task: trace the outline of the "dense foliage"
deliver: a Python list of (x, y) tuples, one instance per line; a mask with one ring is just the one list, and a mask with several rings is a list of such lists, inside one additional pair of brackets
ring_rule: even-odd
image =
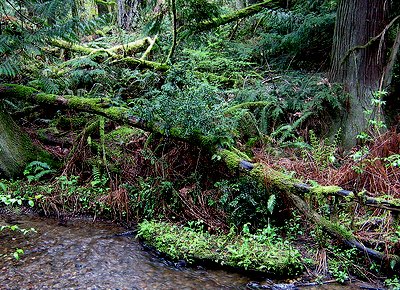
[[(353, 274), (364, 275), (384, 269), (389, 273), (398, 266), (395, 258), (388, 263), (382, 261), (372, 269), (352, 268), (349, 262), (355, 259), (361, 264), (368, 260), (351, 249), (343, 250), (323, 232), (323, 226), (314, 224), (308, 228), (282, 193), (282, 188), (271, 186), (273, 180), (260, 180), (246, 167), (256, 163), (311, 185), (313, 191), (302, 196), (313, 211), (335, 224), (340, 224), (366, 245), (389, 255), (398, 255), (400, 247), (399, 224), (389, 209), (399, 207), (400, 154), (398, 126), (388, 130), (376, 112), (386, 110), (393, 120), (398, 120), (398, 104), (388, 102), (394, 95), (383, 90), (376, 92), (371, 100), (374, 111), (364, 112), (370, 128), (364, 132), (359, 132), (358, 145), (350, 149), (341, 148), (340, 118), (348, 109), (348, 96), (342, 86), (331, 82), (328, 75), (335, 22), (337, 1), (271, 1), (278, 6), (267, 6), (260, 11), (236, 19), (239, 1), (145, 1), (137, 7), (138, 20), (133, 29), (126, 31), (117, 26), (118, 10), (107, 1), (22, 1), (0, 0), (0, 82), (19, 84), (39, 90), (46, 101), (35, 105), (35, 96), (3, 96), (1, 101), (6, 109), (37, 144), (49, 151), (58, 162), (50, 165), (38, 159), (26, 165), (22, 181), (4, 180), (0, 182), (0, 206), (24, 205), (33, 206), (47, 214), (89, 214), (127, 221), (162, 220), (140, 223), (139, 235), (174, 259), (211, 259), (223, 264), (283, 274), (289, 270), (295, 275), (303, 266), (314, 268), (315, 276), (327, 275), (326, 262), (328, 258), (330, 275), (343, 282)], [(290, 245), (289, 240), (295, 245), (298, 237), (312, 239), (317, 248), (302, 249), (309, 256), (318, 256), (320, 260), (313, 264)], [(319, 190), (320, 185), (337, 185), (356, 193), (346, 199)], [(222, 150), (226, 150), (246, 161), (241, 169), (232, 167)], [(363, 202), (372, 197), (385, 204), (386, 208), (370, 208)], [(75, 103), (67, 103), (68, 96), (76, 96), (87, 103), (78, 110)], [(395, 43), (397, 32), (395, 25), (389, 29), (389, 43)], [(223, 25), (212, 25), (228, 14), (233, 20)], [(393, 77), (394, 88), (399, 87), (398, 62)], [(194, 29), (203, 24), (211, 27), (198, 32)]]

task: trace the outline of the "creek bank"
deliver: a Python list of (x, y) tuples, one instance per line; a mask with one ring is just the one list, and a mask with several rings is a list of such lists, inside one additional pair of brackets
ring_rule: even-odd
[(277, 277), (298, 275), (303, 271), (305, 262), (302, 260), (300, 252), (296, 249), (286, 240), (279, 238), (267, 228), (261, 230), (254, 234), (250, 233), (245, 226), (241, 233), (236, 233), (232, 231), (228, 234), (211, 234), (201, 228), (201, 225), (196, 224), (191, 227), (185, 227), (169, 224), (164, 222), (150, 221), (145, 220), (138, 225), (138, 236), (151, 246), (171, 259), (178, 261), (184, 260), (189, 264), (197, 264), (199, 261), (203, 263), (215, 263), (221, 266), (227, 266), (244, 270), (253, 273), (259, 273), (264, 275)]

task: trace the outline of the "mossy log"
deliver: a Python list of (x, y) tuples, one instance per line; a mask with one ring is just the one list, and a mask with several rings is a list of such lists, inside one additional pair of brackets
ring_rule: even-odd
[(367, 247), (357, 240), (353, 234), (342, 225), (328, 220), (312, 209), (300, 196), (307, 191), (311, 193), (317, 190), (319, 194), (330, 195), (336, 194), (339, 195), (343, 194), (344, 190), (336, 186), (319, 186), (315, 188), (300, 183), (300, 181), (287, 175), (277, 171), (263, 164), (257, 163), (252, 163), (245, 159), (239, 154), (231, 150), (220, 150), (220, 155), (230, 169), (234, 170), (240, 168), (257, 181), (261, 183), (265, 186), (279, 192), (283, 196), (311, 222), (319, 226), (326, 232), (348, 245), (357, 249), (375, 259), (382, 261), (395, 261), (396, 268), (400, 266), (400, 257), (396, 255), (386, 254)]
[(133, 42), (125, 43), (127, 44), (117, 45), (107, 49), (101, 48), (93, 48), (78, 44), (68, 42), (63, 40), (57, 39), (53, 39), (51, 42), (52, 45), (69, 50), (76, 52), (87, 54), (102, 52), (106, 52), (111, 56), (118, 53), (128, 54), (139, 51), (144, 50), (152, 43), (152, 39), (149, 37), (145, 37), (145, 38), (137, 40)]
[[(366, 247), (355, 238), (353, 234), (342, 225), (333, 222), (326, 219), (310, 208), (306, 202), (300, 197), (305, 191), (319, 193), (317, 194), (331, 195), (343, 191), (340, 187), (332, 186), (324, 186), (312, 187), (302, 184), (300, 181), (260, 163), (251, 163), (250, 158), (245, 154), (235, 148), (225, 149), (221, 149), (215, 144), (210, 143), (208, 138), (200, 135), (186, 136), (181, 135), (178, 127), (167, 132), (169, 137), (181, 140), (204, 147), (206, 146), (210, 153), (218, 154), (225, 163), (229, 169), (235, 171), (240, 169), (263, 185), (274, 190), (274, 192), (278, 192), (314, 224), (318, 225), (327, 232), (350, 246), (354, 247), (376, 259), (390, 261), (396, 261), (396, 265), (400, 265), (400, 257), (393, 255), (388, 255)], [(61, 107), (83, 111), (104, 116), (115, 121), (129, 125), (146, 131), (166, 134), (161, 124), (154, 123), (142, 120), (136, 116), (129, 108), (121, 107), (110, 107), (111, 100), (104, 98), (85, 98), (73, 96), (61, 96), (42, 93), (33, 88), (20, 85), (0, 85), (0, 99), (7, 97), (14, 97), (23, 98), (38, 103), (48, 105)]]
[(13, 98), (24, 99), (41, 105), (72, 109), (77, 111), (81, 111), (103, 116), (118, 123), (127, 125), (147, 131), (162, 134), (175, 139), (182, 140), (194, 144), (205, 146), (211, 142), (208, 138), (197, 134), (183, 137), (179, 128), (173, 128), (166, 132), (163, 125), (158, 123), (146, 121), (136, 116), (139, 115), (129, 108), (120, 106), (112, 106), (113, 101), (108, 98), (87, 98), (70, 95), (58, 95), (43, 93), (34, 88), (28, 86), (12, 84), (2, 84), (0, 87), (0, 99)]
[[(111, 63), (116, 64), (120, 63), (143, 68), (150, 68), (155, 70), (164, 71), (168, 70), (169, 66), (165, 64), (157, 62), (150, 61), (143, 59), (148, 55), (149, 51), (153, 46), (157, 38), (151, 39), (150, 36), (142, 39), (122, 45), (118, 45), (107, 49), (97, 49), (88, 47), (81, 45), (71, 43), (61, 40), (56, 39), (52, 41), (52, 45), (62, 48), (70, 50), (76, 52), (88, 55), (100, 55), (104, 53), (109, 58), (112, 60)], [(144, 55), (140, 58), (141, 59), (125, 55), (139, 50), (145, 50)]]
[[(243, 18), (251, 16), (260, 12), (265, 9), (270, 9), (279, 8), (282, 1), (278, 0), (267, 0), (260, 3), (243, 8), (232, 13), (226, 14), (219, 17), (214, 18), (210, 20), (200, 22), (196, 24), (192, 24), (188, 27), (189, 26), (183, 26), (178, 30), (178, 34), (182, 34), (180, 38), (185, 37), (192, 34), (212, 29), (222, 25), (230, 23)], [(185, 33), (182, 32), (185, 31)]]
[(0, 100), (0, 176), (11, 178), (21, 174), (26, 165), (31, 161), (38, 160), (48, 162), (50, 157), (48, 154), (35, 146), (30, 139), (18, 126), (4, 109)]

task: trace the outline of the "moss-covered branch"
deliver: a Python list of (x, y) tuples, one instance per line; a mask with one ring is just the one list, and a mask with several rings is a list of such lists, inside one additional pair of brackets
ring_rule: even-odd
[(209, 140), (207, 137), (196, 134), (187, 136), (183, 136), (182, 131), (178, 128), (171, 128), (167, 133), (164, 129), (163, 124), (147, 121), (140, 118), (137, 113), (126, 107), (120, 106), (112, 106), (112, 100), (108, 98), (87, 98), (70, 95), (58, 95), (43, 93), (34, 88), (22, 85), (10, 84), (0, 85), (0, 99), (12, 98), (23, 99), (42, 105), (77, 110), (103, 116), (118, 123), (127, 125), (147, 131), (165, 135), (168, 134), (169, 137), (195, 144), (210, 144)]
[(368, 197), (363, 195), (357, 196), (351, 191), (345, 190), (339, 187), (335, 186), (314, 186), (314, 187), (301, 183), (299, 183), (294, 185), (297, 190), (301, 192), (309, 192), (313, 194), (323, 195), (327, 196), (331, 196), (333, 195), (345, 198), (350, 201), (354, 201), (363, 204), (363, 205), (375, 207), (396, 212), (400, 212), (400, 199), (394, 199), (390, 200)]
[(156, 42), (158, 37), (158, 35), (154, 36), (154, 38), (150, 39), (149, 40), (149, 45), (146, 50), (140, 58), (140, 60), (146, 60), (146, 59), (150, 53)]
[(82, 45), (71, 43), (63, 40), (57, 39), (52, 40), (51, 44), (58, 47), (70, 50), (76, 52), (87, 54), (91, 54), (99, 52), (106, 52), (111, 56), (114, 54), (119, 53), (130, 54), (130, 53), (146, 49), (147, 46), (151, 44), (152, 39), (150, 37), (146, 37), (141, 39), (121, 45), (117, 45), (107, 49), (101, 48), (96, 49)]
[(260, 12), (265, 9), (273, 9), (279, 7), (281, 1), (277, 0), (267, 0), (260, 3), (253, 5), (247, 7), (236, 11), (232, 13), (226, 14), (208, 21), (203, 21), (193, 25), (193, 23), (190, 27), (186, 26), (182, 26), (179, 30), (178, 28), (178, 33), (185, 31), (184, 36), (187, 36), (196, 33), (212, 29), (225, 24), (230, 23), (243, 18), (251, 16)]
[[(169, 69), (168, 65), (156, 62), (145, 60), (143, 57), (139, 59), (134, 57), (125, 57), (124, 55), (131, 53), (135, 51), (143, 50), (147, 45), (147, 49), (151, 48), (154, 45), (155, 39), (154, 40), (148, 37), (142, 39), (122, 45), (118, 45), (107, 49), (96, 49), (88, 47), (82, 45), (74, 44), (61, 40), (53, 40), (52, 43), (55, 46), (70, 50), (76, 52), (89, 55), (99, 54), (104, 53), (113, 60), (111, 63), (121, 63), (129, 65), (134, 66), (145, 68), (149, 68), (162, 71), (165, 71)], [(144, 55), (146, 54), (147, 50)]]

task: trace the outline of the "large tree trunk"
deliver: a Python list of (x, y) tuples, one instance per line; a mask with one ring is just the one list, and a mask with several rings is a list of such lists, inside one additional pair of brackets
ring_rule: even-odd
[[(341, 124), (345, 147), (349, 148), (356, 144), (356, 135), (368, 129), (368, 122), (364, 111), (373, 109), (371, 102), (372, 95), (375, 91), (379, 90), (384, 71), (385, 59), (385, 42), (378, 38), (374, 41), (369, 41), (383, 31), (387, 22), (388, 0), (340, 0), (338, 6), (332, 53), (332, 64), (330, 74), (331, 81), (342, 83), (349, 94), (347, 102), (347, 110), (341, 115)], [(381, 112), (375, 112), (374, 117), (382, 119)]]
[(118, 25), (123, 29), (127, 31), (129, 31), (133, 29), (137, 24), (137, 22), (139, 18), (139, 5), (141, 1), (139, 0), (117, 0), (118, 12)]
[(44, 153), (34, 146), (28, 136), (24, 133), (20, 129), (3, 107), (2, 103), (0, 101), (0, 176), (10, 177), (14, 177), (19, 174), (21, 174), (28, 162), (41, 159), (43, 162)]

